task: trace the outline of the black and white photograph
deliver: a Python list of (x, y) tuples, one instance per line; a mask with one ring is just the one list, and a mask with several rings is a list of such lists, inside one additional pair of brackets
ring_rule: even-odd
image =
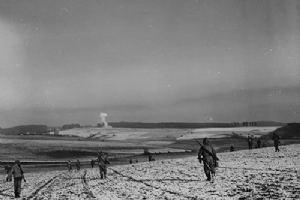
[(248, 200), (300, 200), (300, 0), (0, 0), (0, 199), (47, 200)]

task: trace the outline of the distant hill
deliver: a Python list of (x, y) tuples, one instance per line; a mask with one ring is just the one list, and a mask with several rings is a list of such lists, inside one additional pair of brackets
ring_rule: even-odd
[(268, 138), (272, 138), (273, 133), (274, 133), (278, 134), (281, 139), (292, 139), (299, 138), (300, 140), (300, 123), (290, 123), (286, 125), (280, 128), (279, 128), (272, 132), (262, 137)]
[(48, 131), (48, 127), (45, 125), (23, 125), (21, 126), (17, 126), (9, 128), (1, 129), (0, 132), (4, 134), (18, 135), (21, 134), (37, 134), (46, 133)]
[[(240, 122), (242, 123), (193, 123), (173, 122), (166, 122), (154, 123), (134, 122), (110, 122), (109, 125), (115, 128), (168, 128), (185, 129), (206, 128), (219, 128), (234, 127), (238, 127), (243, 126), (242, 124), (244, 123)], [(282, 126), (286, 125), (284, 123), (268, 121), (257, 121), (255, 126)], [(249, 123), (248, 123), (246, 124), (251, 124)]]

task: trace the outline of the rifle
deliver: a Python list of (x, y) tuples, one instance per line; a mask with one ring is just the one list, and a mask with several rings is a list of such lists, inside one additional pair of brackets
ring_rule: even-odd
[(25, 180), (24, 172), (20, 164), (18, 164), (18, 166), (21, 172), (22, 178), (26, 184), (26, 178)]
[(98, 162), (99, 165), (100, 161), (101, 161), (105, 164), (110, 164), (110, 163), (107, 158), (109, 156), (102, 153), (99, 153), (98, 156), (98, 160), (97, 158)]
[(26, 184), (26, 182), (27, 182), (23, 174), (22, 178)]
[(21, 167), (22, 177), (22, 178), (26, 184), (26, 181), (23, 170), (22, 169)]
[[(211, 171), (212, 170), (208, 164), (205, 160), (203, 160), (203, 164)], [(199, 141), (195, 140), (200, 146), (200, 147), (204, 147), (203, 146)], [(201, 156), (200, 154), (200, 158), (198, 154), (198, 159), (201, 164), (202, 158), (201, 160)]]
[[(216, 155), (204, 148), (201, 148), (206, 152), (211, 156), (212, 156), (214, 160), (218, 161), (219, 159)], [(194, 140), (201, 146), (199, 147), (203, 147), (203, 146), (198, 140)]]

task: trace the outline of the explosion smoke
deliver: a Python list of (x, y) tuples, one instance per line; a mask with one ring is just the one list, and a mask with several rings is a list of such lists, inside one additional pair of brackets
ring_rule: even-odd
[(106, 113), (100, 113), (100, 115), (99, 115), (102, 123), (103, 123), (105, 128), (108, 127), (108, 122), (107, 124), (106, 117), (109, 115)]

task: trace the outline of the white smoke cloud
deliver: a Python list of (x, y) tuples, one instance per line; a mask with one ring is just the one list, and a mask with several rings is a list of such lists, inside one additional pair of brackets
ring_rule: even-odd
[(107, 124), (106, 117), (109, 115), (107, 113), (103, 113), (101, 112), (99, 116), (100, 116), (101, 121), (104, 125), (104, 127), (108, 127), (108, 122)]

